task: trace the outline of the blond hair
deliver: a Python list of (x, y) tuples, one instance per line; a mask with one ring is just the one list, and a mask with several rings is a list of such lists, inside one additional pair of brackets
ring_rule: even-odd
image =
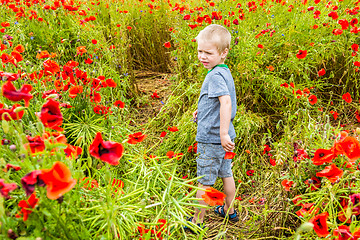
[(226, 48), (230, 50), (231, 35), (229, 31), (224, 27), (220, 25), (216, 24), (211, 24), (206, 27), (202, 30), (201, 30), (195, 39), (199, 42), (210, 42), (214, 43), (220, 53), (222, 53)]

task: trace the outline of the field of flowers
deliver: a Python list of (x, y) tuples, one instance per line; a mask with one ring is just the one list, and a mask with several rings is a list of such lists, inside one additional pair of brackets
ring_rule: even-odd
[[(0, 0), (0, 77), (1, 81), (0, 110), (0, 227), (0, 239), (265, 239), (360, 239), (360, 101), (359, 15), (360, 1), (344, 0), (256, 0), (252, 1), (128, 0)], [(196, 37), (199, 30), (212, 23), (225, 25), (232, 34), (232, 45), (226, 63), (232, 71), (237, 91), (238, 111), (234, 123), (237, 135), (233, 169), (237, 190), (235, 204), (241, 222), (234, 224), (214, 215), (210, 206), (206, 218), (206, 230), (193, 228), (195, 234), (183, 230), (186, 220), (199, 205), (196, 198), (196, 125), (192, 118), (206, 70), (198, 63)], [(222, 184), (219, 180), (213, 187), (222, 192)], [(144, 82), (155, 83), (144, 90)]]

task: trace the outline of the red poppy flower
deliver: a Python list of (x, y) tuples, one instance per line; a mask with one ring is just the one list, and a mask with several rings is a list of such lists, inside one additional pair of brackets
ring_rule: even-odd
[(356, 160), (360, 158), (360, 145), (359, 141), (355, 138), (350, 136), (348, 136), (339, 141), (335, 142), (334, 147), (334, 153), (338, 155), (343, 154), (345, 154), (349, 159), (352, 164), (355, 163)]
[(333, 11), (332, 11), (327, 15), (330, 17), (334, 20), (335, 20), (339, 17), (338, 16), (337, 12)]
[(21, 179), (21, 183), (24, 189), (27, 196), (31, 195), (34, 191), (35, 189), (35, 185), (38, 184), (40, 186), (44, 186), (44, 184), (42, 180), (38, 177), (42, 174), (41, 170), (36, 170), (27, 174), (22, 178)]
[(352, 101), (352, 100), (351, 96), (349, 92), (345, 93), (342, 97), (342, 99), (348, 103), (351, 103)]
[(331, 163), (332, 161), (337, 155), (335, 154), (333, 149), (317, 149), (315, 153), (314, 152), (314, 157), (311, 159), (314, 165), (321, 165), (325, 163)]
[(326, 72), (324, 68), (322, 68), (322, 69), (318, 71), (318, 76), (322, 76), (325, 75)]
[(335, 121), (338, 117), (338, 113), (335, 111), (331, 110), (330, 112), (333, 116)]
[(115, 177), (112, 181), (111, 186), (112, 184), (112, 189), (114, 188), (113, 192), (114, 190), (115, 194), (120, 188), (120, 192), (124, 193), (123, 192), (121, 189), (124, 187), (124, 182), (122, 180), (118, 179), (115, 179)]
[(108, 87), (116, 87), (117, 85), (115, 81), (113, 79), (109, 78), (110, 79), (106, 79), (106, 83)]
[(37, 114), (44, 126), (55, 130), (62, 131), (63, 131), (63, 129), (59, 127), (63, 122), (63, 117), (60, 108), (60, 103), (50, 98), (42, 107), (40, 114)]
[(334, 236), (339, 238), (336, 239), (343, 240), (348, 240), (355, 239), (353, 235), (352, 235), (350, 231), (350, 227), (345, 225), (342, 225), (340, 226), (336, 229), (334, 230), (333, 235)]
[(68, 157), (70, 157), (74, 159), (77, 159), (78, 157), (82, 152), (82, 148), (77, 146), (72, 146), (74, 145), (67, 144), (67, 148), (65, 149), (64, 150), (65, 155)]
[(341, 178), (343, 174), (343, 170), (339, 169), (335, 164), (332, 164), (332, 165), (325, 167), (325, 169), (317, 173), (316, 172), (316, 176), (320, 177), (324, 177), (328, 178), (331, 183), (337, 182), (336, 181), (340, 178)]
[(51, 169), (45, 169), (41, 170), (41, 175), (39, 176), (42, 181), (44, 182), (47, 187), (47, 197), (50, 199), (55, 200), (62, 196), (64, 194), (71, 190), (75, 185), (76, 184), (76, 180), (71, 178), (71, 172), (64, 163), (58, 161), (56, 162), (55, 162)]
[(326, 237), (329, 233), (328, 229), (327, 222), (326, 222), (329, 215), (327, 212), (325, 212), (315, 216), (311, 219), (308, 221), (314, 225), (313, 228), (316, 233), (319, 237)]
[(246, 173), (248, 176), (253, 176), (254, 172), (254, 170), (247, 170)]
[(6, 170), (13, 169), (16, 171), (20, 170), (22, 168), (20, 166), (16, 166), (12, 164), (6, 164)]
[(297, 58), (300, 59), (304, 59), (307, 55), (307, 50), (299, 50), (299, 51), (296, 55)]
[(331, 32), (335, 35), (341, 35), (343, 32), (343, 30), (339, 29), (335, 29)]
[(50, 60), (46, 60), (43, 64), (44, 70), (45, 75), (47, 76), (55, 74), (59, 72), (60, 72), (60, 68), (58, 64), (54, 61)]
[(157, 91), (155, 91), (152, 95), (151, 97), (152, 99), (156, 98), (160, 98), (160, 97), (157, 93)]
[(175, 155), (176, 154), (172, 151), (168, 151), (166, 154), (167, 157), (169, 158), (173, 158)]
[(21, 208), (19, 213), (15, 216), (18, 218), (21, 218), (19, 217), (23, 216), (23, 221), (27, 221), (29, 214), (33, 211), (28, 209), (34, 209), (36, 206), (39, 200), (40, 199), (36, 198), (36, 194), (34, 192), (29, 198), (28, 200), (21, 200), (18, 205)]
[(10, 197), (8, 196), (9, 192), (10, 192), (16, 189), (17, 187), (16, 183), (5, 183), (5, 180), (4, 179), (0, 179), (0, 194), (4, 197), (8, 199)]
[(97, 44), (97, 40), (93, 39), (91, 40), (93, 44)]
[(233, 159), (235, 157), (236, 153), (232, 152), (226, 152), (224, 159)]
[(318, 99), (317, 98), (315, 95), (311, 95), (308, 99), (310, 104), (312, 105), (316, 104)]
[(78, 55), (82, 56), (83, 54), (87, 52), (86, 47), (84, 46), (80, 46), (76, 48), (77, 54), (76, 52), (76, 57)]
[(352, 44), (351, 47), (354, 52), (357, 52), (359, 48), (359, 45), (357, 44)]
[(285, 190), (286, 191), (290, 191), (290, 189), (292, 186), (294, 182), (292, 181), (290, 181), (286, 179), (284, 179), (281, 183)]
[(319, 210), (319, 208), (315, 208), (314, 203), (306, 203), (304, 204), (300, 204), (302, 208), (300, 210), (296, 211), (296, 214), (300, 217), (305, 217), (305, 215), (314, 214), (316, 214)]
[(354, 64), (354, 66), (360, 67), (360, 62), (358, 61), (356, 61), (352, 64)]
[(70, 98), (74, 98), (77, 97), (78, 94), (83, 92), (83, 88), (82, 86), (74, 85), (76, 86), (71, 86), (71, 88), (69, 90), (69, 96)]
[(349, 25), (349, 22), (345, 19), (340, 19), (339, 21), (338, 19), (338, 24), (340, 24), (342, 28), (342, 30), (344, 30), (348, 29)]
[(165, 48), (170, 48), (171, 47), (171, 43), (169, 42), (165, 42), (164, 45)]
[(289, 86), (286, 82), (280, 85), (282, 87), (288, 88)]
[[(22, 118), (24, 114), (24, 110), (18, 111), (15, 112), (15, 109), (19, 108), (17, 107), (22, 107), (22, 106), (18, 104), (14, 104), (11, 109), (6, 109), (0, 108), (0, 119), (5, 119), (6, 121), (17, 120), (21, 119)], [(3, 115), (5, 114), (3, 113), (9, 113), (7, 114)], [(10, 119), (9, 117), (10, 114)]]
[(184, 20), (188, 20), (192, 17), (188, 14), (184, 16), (183, 19)]
[(138, 133), (131, 134), (130, 133), (129, 138), (127, 142), (130, 144), (134, 144), (142, 142), (146, 137), (146, 135), (141, 133), (142, 132), (136, 132)]
[(309, 186), (311, 191), (318, 190), (316, 189), (320, 188), (321, 184), (321, 182), (318, 178), (314, 177), (310, 178), (312, 179), (307, 179), (305, 182), (305, 184)]
[(114, 105), (120, 108), (124, 108), (125, 106), (124, 102), (120, 101), (122, 100), (118, 100), (114, 102)]
[(170, 132), (174, 132), (179, 131), (177, 127), (175, 126), (171, 127), (168, 127), (168, 129)]
[(21, 88), (20, 90), (16, 90), (16, 89), (12, 83), (13, 82), (8, 81), (2, 86), (2, 90), (3, 96), (12, 101), (16, 101), (15, 102), (19, 101), (24, 100), (26, 108), (27, 107), (29, 106), (29, 101), (34, 97), (29, 93), (32, 89), (32, 86), (28, 84), (24, 84)]
[(89, 190), (91, 190), (95, 188), (99, 187), (99, 185), (96, 179), (91, 179), (91, 183), (89, 177), (85, 177), (81, 180), (79, 180), (79, 183), (83, 183), (82, 188)]
[(110, 141), (103, 141), (102, 136), (100, 132), (98, 132), (95, 137), (92, 144), (90, 146), (90, 155), (91, 155), (96, 158), (106, 162), (112, 165), (118, 165), (124, 151), (124, 149), (121, 143), (114, 142)]
[(258, 44), (258, 48), (264, 49), (262, 48), (264, 48), (262, 44)]
[(205, 190), (205, 194), (204, 194), (201, 196), (205, 202), (211, 206), (219, 205), (223, 205), (224, 200), (226, 197), (227, 196), (223, 193), (211, 187)]
[(167, 133), (168, 132), (165, 131), (161, 132), (160, 137), (165, 137)]
[(16, 81), (20, 76), (20, 74), (16, 73), (11, 73), (0, 71), (0, 76), (3, 80), (8, 81)]
[(31, 153), (35, 153), (44, 151), (45, 147), (45, 144), (43, 138), (41, 136), (37, 136), (33, 137), (27, 135), (26, 137), (29, 142), (25, 144), (25, 148), (30, 148)]
[(90, 58), (86, 58), (88, 59), (85, 59), (85, 64), (92, 64), (93, 62), (94, 61)]

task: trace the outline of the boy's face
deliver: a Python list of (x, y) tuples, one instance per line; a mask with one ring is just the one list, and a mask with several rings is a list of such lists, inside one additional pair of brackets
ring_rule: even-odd
[(199, 61), (203, 64), (205, 68), (210, 69), (214, 67), (219, 64), (223, 64), (225, 60), (225, 58), (228, 52), (228, 49), (226, 49), (221, 53), (220, 54), (215, 44), (210, 42), (205, 42), (201, 41), (199, 42), (198, 43), (198, 57)]

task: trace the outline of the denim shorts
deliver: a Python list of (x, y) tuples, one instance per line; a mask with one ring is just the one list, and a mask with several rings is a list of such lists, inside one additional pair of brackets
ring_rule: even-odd
[(222, 146), (220, 145), (208, 143), (202, 143), (198, 142), (197, 149), (199, 155), (196, 160), (197, 162), (197, 177), (205, 175), (203, 178), (198, 179), (198, 182), (202, 184), (202, 185), (206, 185), (210, 186), (214, 184), (217, 178), (218, 177), (225, 178), (233, 176), (231, 168), (231, 164), (232, 160), (230, 159), (224, 159), (225, 152)]

